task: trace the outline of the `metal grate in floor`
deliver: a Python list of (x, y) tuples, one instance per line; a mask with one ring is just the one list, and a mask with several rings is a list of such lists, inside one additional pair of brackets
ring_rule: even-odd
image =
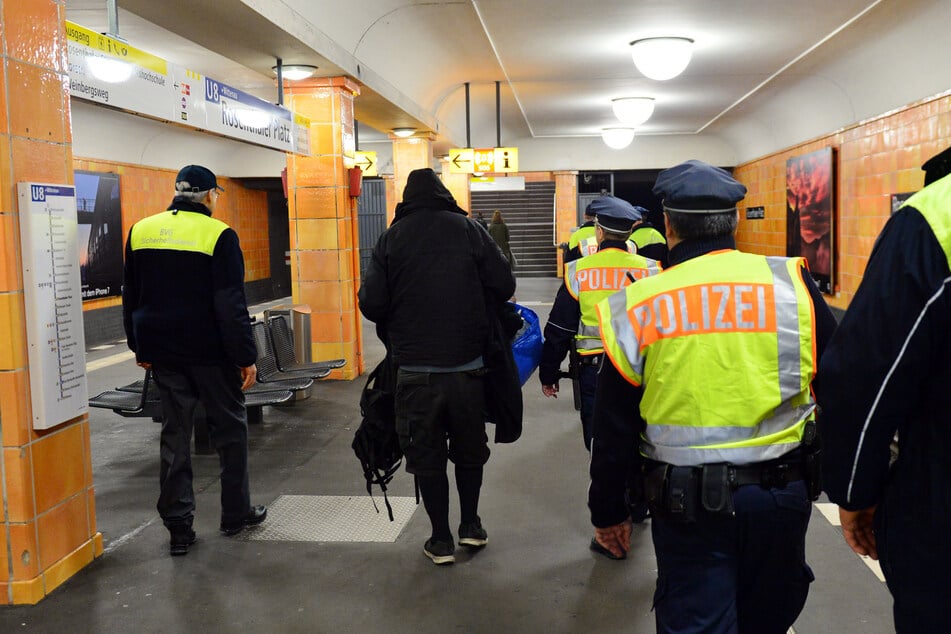
[(394, 542), (416, 510), (417, 505), (414, 497), (400, 497), (390, 496), (389, 500), (393, 509), (394, 521), (390, 522), (382, 496), (374, 497), (380, 512), (376, 512), (370, 498), (366, 496), (328, 496), (282, 495), (269, 505), (267, 519), (262, 525), (244, 530), (237, 538), (247, 540), (326, 542)]

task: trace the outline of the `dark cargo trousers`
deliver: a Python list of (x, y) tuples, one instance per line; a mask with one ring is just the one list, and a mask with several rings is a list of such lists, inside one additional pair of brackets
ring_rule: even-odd
[(236, 523), (246, 517), (250, 510), (247, 448), (248, 444), (247, 417), (239, 370), (236, 366), (173, 366), (153, 363), (152, 371), (161, 399), (164, 418), (160, 448), (160, 494), (156, 508), (168, 529), (192, 526), (195, 505), (190, 446), (197, 407), (200, 403), (204, 407), (211, 444), (219, 454), (221, 490), (221, 523)]

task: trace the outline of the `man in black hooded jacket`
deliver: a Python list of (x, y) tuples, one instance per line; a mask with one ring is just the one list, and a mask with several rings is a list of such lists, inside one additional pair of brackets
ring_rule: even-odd
[(461, 508), (460, 545), (483, 547), (488, 541), (477, 512), (484, 465), (490, 455), (484, 424), (483, 353), (490, 334), (489, 313), (513, 295), (516, 283), (507, 261), (486, 231), (465, 214), (431, 168), (411, 171), (391, 227), (379, 237), (359, 292), (360, 310), (375, 324), (398, 370), (396, 394), (396, 425), (408, 471), (418, 477), (419, 487), (433, 532), (423, 551), (435, 564), (453, 564), (455, 547), (448, 520), (449, 494), (447, 460), (453, 460)]

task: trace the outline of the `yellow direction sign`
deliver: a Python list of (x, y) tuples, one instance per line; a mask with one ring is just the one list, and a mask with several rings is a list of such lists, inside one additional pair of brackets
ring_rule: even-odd
[(494, 172), (518, 172), (518, 147), (502, 147), (494, 149)]
[(355, 165), (361, 168), (363, 176), (378, 176), (377, 165), (377, 153), (374, 151), (355, 151)]
[(473, 166), (473, 154), (474, 150), (470, 148), (451, 148), (449, 151), (449, 161), (450, 173), (471, 173), (474, 171)]
[(450, 173), (501, 173), (518, 171), (518, 147), (504, 147), (502, 148), (454, 148), (449, 150)]

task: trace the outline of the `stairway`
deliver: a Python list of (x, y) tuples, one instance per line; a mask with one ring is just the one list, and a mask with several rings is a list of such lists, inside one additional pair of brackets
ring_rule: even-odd
[(509, 228), (510, 246), (517, 262), (515, 272), (517, 277), (557, 277), (557, 247), (553, 244), (554, 223), (555, 184), (551, 182), (527, 182), (525, 191), (482, 192), (476, 191), (471, 193), (471, 214), (473, 218), (481, 210), (486, 222), (490, 222), (495, 209), (501, 211), (504, 221)]

